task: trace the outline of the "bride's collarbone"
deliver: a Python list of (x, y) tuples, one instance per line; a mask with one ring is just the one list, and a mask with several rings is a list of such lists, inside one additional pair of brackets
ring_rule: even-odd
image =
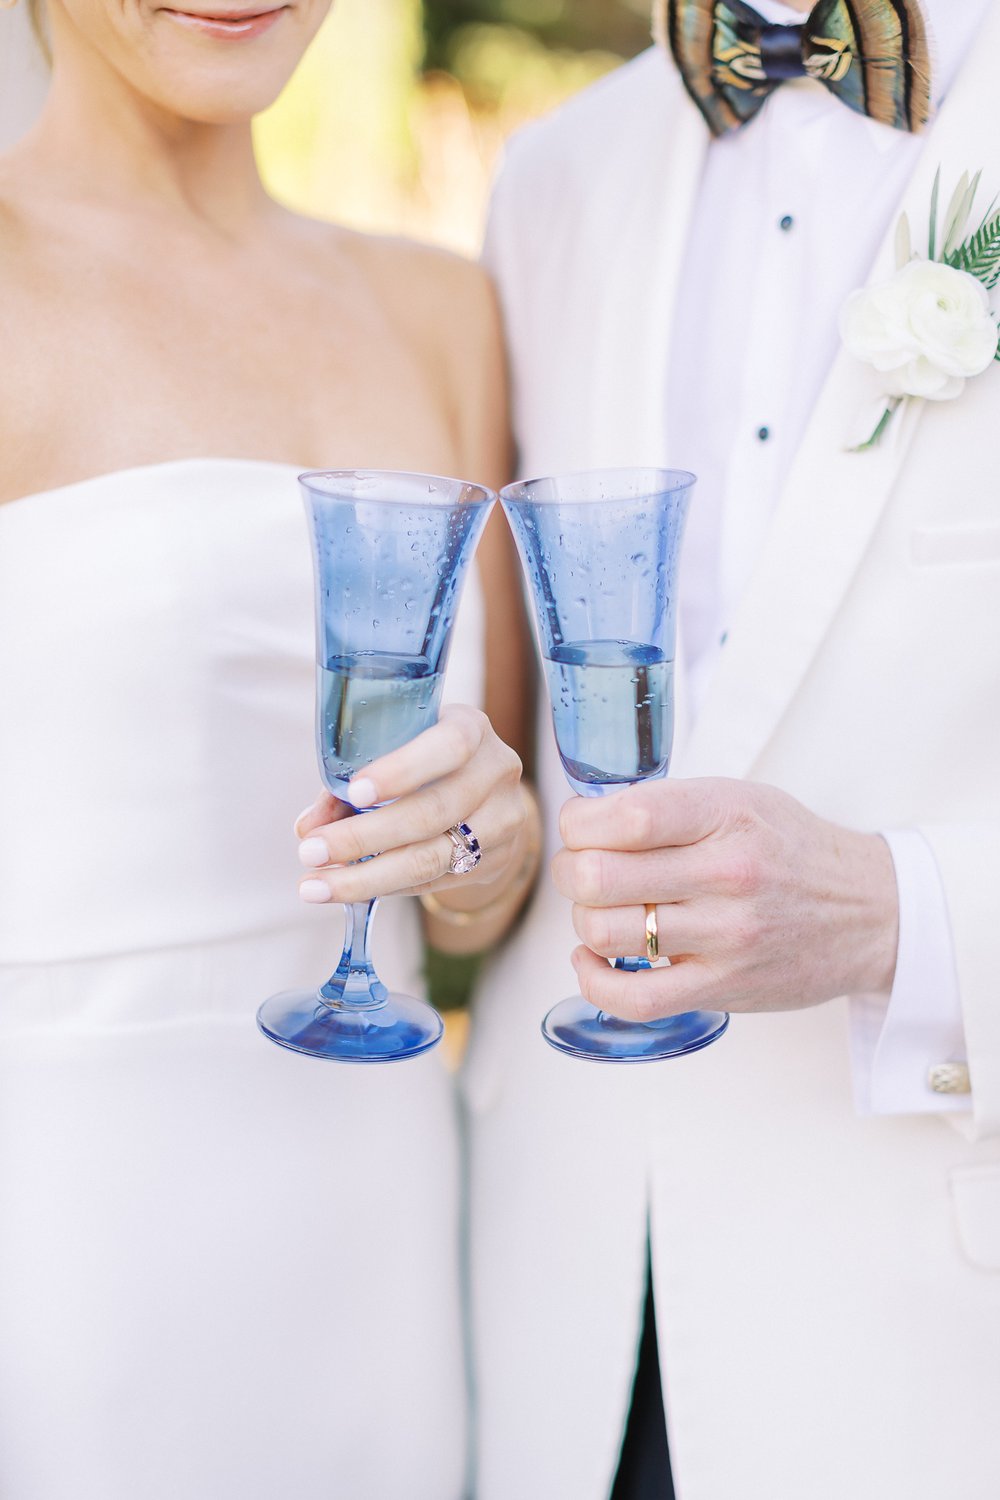
[(381, 278), (356, 264), (358, 257), (339, 257), (338, 274), (324, 276), (314, 254), (294, 258), (283, 277), (251, 259), (244, 275), (236, 276), (227, 261), (178, 264), (166, 251), (159, 257), (125, 253), (127, 247), (111, 242), (96, 256), (72, 258), (51, 254), (6, 267), (5, 283), (21, 292), (0, 305), (0, 339), (6, 356), (0, 369), (0, 440), (10, 458), (0, 478), (0, 502), (115, 470), (195, 456), (264, 459), (308, 466), (353, 465), (450, 471), (457, 465), (435, 345), (398, 316)]

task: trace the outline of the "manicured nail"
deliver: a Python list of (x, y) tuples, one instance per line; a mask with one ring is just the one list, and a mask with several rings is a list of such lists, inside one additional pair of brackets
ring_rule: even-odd
[(330, 863), (329, 851), (323, 839), (316, 837), (310, 837), (299, 843), (298, 854), (301, 863), (308, 868), (315, 868), (324, 866)]
[(348, 800), (355, 809), (365, 809), (371, 807), (377, 799), (377, 791), (374, 783), (370, 778), (360, 777), (352, 780), (348, 785), (347, 794)]
[(326, 903), (332, 901), (332, 895), (327, 885), (319, 880), (304, 880), (299, 887), (299, 895), (305, 901), (311, 903)]

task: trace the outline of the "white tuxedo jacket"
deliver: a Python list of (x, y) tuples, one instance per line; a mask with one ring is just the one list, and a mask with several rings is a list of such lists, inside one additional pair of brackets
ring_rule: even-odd
[[(526, 924), (493, 964), (483, 986), (465, 1081), (471, 1120), (472, 1310), (479, 1419), (477, 1500), (607, 1500), (633, 1378), (649, 1228), (665, 1397), (678, 1500), (997, 1500), (1000, 1495), (1000, 473), (1000, 366), (970, 384), (958, 402), (908, 409), (892, 440), (870, 454), (847, 453), (867, 375), (846, 353), (834, 363), (692, 735), (677, 750), (675, 774), (744, 776), (782, 786), (821, 815), (861, 829), (919, 826), (933, 846), (947, 891), (972, 1075), (974, 1116), (859, 1117), (853, 1108), (845, 1000), (790, 1014), (735, 1018), (725, 1039), (695, 1056), (643, 1068), (583, 1065), (547, 1049), (537, 1031), (544, 1010), (575, 987), (568, 955), (575, 942), (566, 906), (545, 881)], [(500, 287), (511, 349), (515, 417), (522, 473), (679, 461), (682, 449), (665, 434), (667, 352), (680, 263), (706, 142), (705, 130), (666, 57), (651, 50), (515, 141), (495, 198), (487, 255)], [(981, 166), (990, 192), (1000, 188), (1000, 132), (995, 126), (1000, 0), (928, 138), (905, 200), (913, 223), (925, 222), (937, 164), (946, 183)], [(566, 796), (545, 719), (542, 782), (553, 815)], [(889, 244), (871, 274), (893, 268)]]

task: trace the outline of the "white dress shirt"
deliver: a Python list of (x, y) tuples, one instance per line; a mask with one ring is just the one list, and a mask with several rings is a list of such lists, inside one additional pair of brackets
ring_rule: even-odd
[[(838, 346), (838, 312), (851, 291), (863, 285), (916, 164), (922, 141), (851, 111), (818, 82), (802, 79), (782, 84), (751, 123), (709, 145), (683, 271), (669, 376), (671, 460), (700, 476), (688, 523), (678, 611), (693, 714), (725, 643), (727, 625), (755, 567), (769, 521)], [(933, 853), (916, 830), (884, 830), (898, 878), (900, 926), (896, 973), (891, 997), (857, 997), (851, 1006), (852, 1050), (859, 1109), (880, 1113), (965, 1110), (967, 1099), (934, 1093), (925, 1081), (932, 1064), (966, 1055), (948, 912)], [(941, 103), (983, 19), (988, 0), (923, 0), (931, 34), (933, 103)], [(800, 24), (806, 17), (777, 0), (757, 0), (755, 8), (769, 23)], [(924, 225), (911, 226), (918, 246)]]

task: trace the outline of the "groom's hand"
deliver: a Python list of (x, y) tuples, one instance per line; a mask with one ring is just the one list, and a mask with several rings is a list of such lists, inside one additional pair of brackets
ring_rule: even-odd
[[(804, 1008), (846, 993), (889, 993), (894, 975), (898, 932), (897, 888), (889, 848), (878, 835), (859, 833), (822, 820), (785, 793), (768, 786), (728, 779), (655, 781), (600, 799), (575, 798), (561, 810), (562, 848), (551, 866), (556, 888), (573, 903), (574, 926), (584, 945), (572, 954), (584, 997), (621, 1018), (643, 1021), (700, 1008), (746, 1012)], [(638, 974), (612, 970), (605, 959), (645, 953), (645, 903), (656, 904), (660, 954), (672, 962)]]

